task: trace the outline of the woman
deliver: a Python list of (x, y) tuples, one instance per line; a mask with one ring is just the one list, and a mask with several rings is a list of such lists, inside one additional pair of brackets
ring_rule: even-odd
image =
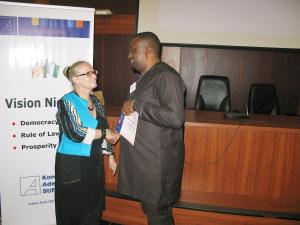
[(59, 146), (57, 150), (55, 168), (55, 201), (57, 225), (99, 225), (104, 207), (104, 182), (102, 152), (103, 147), (106, 146), (105, 153), (109, 155), (109, 166), (114, 175), (116, 171), (117, 165), (114, 158), (112, 148), (110, 144), (114, 144), (119, 140), (119, 135), (115, 134), (108, 129), (108, 124), (103, 107), (99, 101), (91, 92), (97, 85), (97, 73), (88, 62), (80, 61), (65, 69), (64, 74), (71, 82), (74, 90), (61, 98), (58, 102), (58, 107), (57, 118), (59, 125), (60, 133)]

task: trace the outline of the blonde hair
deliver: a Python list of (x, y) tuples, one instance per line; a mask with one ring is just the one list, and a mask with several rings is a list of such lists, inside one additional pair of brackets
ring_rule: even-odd
[(88, 62), (84, 61), (80, 60), (82, 61), (78, 61), (74, 63), (70, 66), (66, 66), (63, 71), (63, 73), (67, 79), (71, 81), (71, 78), (76, 75), (77, 75), (77, 69), (78, 69), (77, 67), (83, 64), (86, 64), (91, 65)]

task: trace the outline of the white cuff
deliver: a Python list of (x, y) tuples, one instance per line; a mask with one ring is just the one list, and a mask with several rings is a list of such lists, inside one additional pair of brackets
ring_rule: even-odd
[(96, 130), (91, 128), (88, 128), (88, 130), (86, 136), (82, 142), (82, 143), (87, 144), (91, 144), (94, 139), (96, 132)]
[(107, 141), (104, 139), (102, 143), (102, 150), (107, 150)]

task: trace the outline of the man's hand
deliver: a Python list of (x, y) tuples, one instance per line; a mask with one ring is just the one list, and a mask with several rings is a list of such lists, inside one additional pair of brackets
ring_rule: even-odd
[(128, 100), (123, 103), (122, 112), (127, 116), (134, 112), (133, 106), (134, 100)]

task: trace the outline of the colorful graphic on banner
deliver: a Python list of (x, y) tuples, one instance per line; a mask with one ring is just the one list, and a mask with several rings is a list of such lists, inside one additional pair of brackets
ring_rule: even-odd
[(37, 62), (34, 67), (31, 67), (32, 77), (33, 78), (37, 78), (39, 77), (46, 78), (50, 76), (57, 78), (59, 74), (59, 72), (60, 66), (54, 62), (47, 59), (45, 63), (39, 63)]
[[(59, 136), (58, 126), (55, 115), (57, 111), (57, 101), (66, 93), (72, 90), (70, 82), (66, 79), (62, 73), (63, 68), (79, 60), (85, 60), (92, 63), (93, 59), (93, 42), (94, 10), (74, 7), (66, 7), (4, 2), (0, 2), (0, 64), (1, 72), (0, 95), (0, 107), (1, 111), (0, 118), (1, 139), (0, 146), (0, 174), (1, 180), (0, 185), (2, 225), (52, 225), (56, 224), (54, 205), (55, 175), (54, 173), (55, 157)], [(50, 18), (55, 14), (55, 19)]]
[(0, 35), (9, 35), (32, 36), (36, 36), (59, 37), (84, 38), (89, 38), (90, 32), (90, 21), (76, 20), (55, 19), (45, 18), (23, 17), (18, 17), (0, 16)]

